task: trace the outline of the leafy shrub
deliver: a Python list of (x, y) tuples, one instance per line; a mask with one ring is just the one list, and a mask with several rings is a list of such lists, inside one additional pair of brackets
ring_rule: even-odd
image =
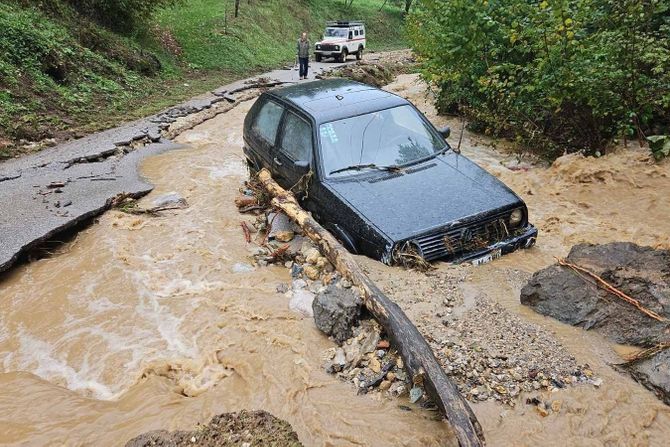
[(409, 36), (417, 53), (424, 61), (424, 75), (439, 89), (438, 108), (443, 112), (462, 112), (471, 119), (473, 127), (493, 135), (510, 137), (527, 146), (541, 147), (546, 156), (555, 156), (566, 150), (601, 151), (612, 139), (637, 137), (642, 141), (646, 134), (667, 134), (670, 119), (670, 3), (661, 0), (423, 0), (410, 16), (408, 23)]
[(118, 31), (131, 31), (141, 22), (148, 18), (154, 11), (162, 7), (170, 6), (176, 4), (180, 0), (65, 0), (71, 4), (80, 12), (93, 18), (100, 23)]
[(670, 156), (670, 135), (654, 135), (646, 137), (649, 143), (650, 151), (651, 149), (652, 153), (657, 160)]

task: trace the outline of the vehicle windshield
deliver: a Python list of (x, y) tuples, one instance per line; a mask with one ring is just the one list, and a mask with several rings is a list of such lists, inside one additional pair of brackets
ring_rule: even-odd
[(436, 134), (414, 108), (409, 105), (406, 105), (322, 124), (319, 129), (324, 172), (327, 177), (345, 176), (353, 174), (363, 169), (385, 168), (404, 165), (440, 152), (446, 148), (446, 142)]
[(346, 29), (340, 28), (327, 28), (325, 31), (325, 37), (347, 37), (348, 34)]

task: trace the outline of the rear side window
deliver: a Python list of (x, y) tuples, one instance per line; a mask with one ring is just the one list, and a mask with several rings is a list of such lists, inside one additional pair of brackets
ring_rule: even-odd
[(283, 108), (277, 104), (271, 101), (267, 101), (261, 108), (252, 126), (252, 131), (260, 137), (270, 144), (274, 144), (276, 137), (278, 128), (281, 118), (283, 112)]
[(284, 127), (284, 132), (281, 141), (281, 150), (290, 158), (294, 161), (310, 161), (312, 153), (312, 129), (310, 124), (294, 114), (289, 112), (286, 117)]
[(363, 29), (360, 30), (360, 35), (365, 35), (365, 30)]

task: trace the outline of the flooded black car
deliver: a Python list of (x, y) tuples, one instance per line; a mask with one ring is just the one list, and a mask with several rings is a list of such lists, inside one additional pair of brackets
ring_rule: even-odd
[(524, 202), (504, 184), (464, 156), (454, 152), (445, 140), (446, 130), (440, 132), (408, 101), (396, 95), (361, 83), (340, 79), (333, 79), (300, 84), (267, 92), (261, 95), (246, 117), (244, 125), (244, 151), (251, 171), (268, 168), (279, 185), (298, 193), (302, 205), (352, 252), (367, 255), (389, 264), (397, 263), (408, 254), (430, 261), (440, 259), (484, 263), (514, 250), (533, 246), (538, 232), (528, 221), (528, 213)]

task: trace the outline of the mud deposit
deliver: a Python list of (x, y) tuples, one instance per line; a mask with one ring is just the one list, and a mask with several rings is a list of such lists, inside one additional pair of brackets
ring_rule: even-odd
[(287, 298), (276, 291), (277, 284), (291, 282), (285, 267), (250, 268), (252, 251), (245, 242), (234, 200), (246, 172), (241, 153), (241, 123), (252, 102), (248, 102), (181, 135), (177, 141), (186, 147), (144, 161), (142, 172), (157, 188), (139, 204), (150, 208), (156, 198), (173, 191), (186, 198), (190, 208), (165, 212), (162, 217), (135, 216), (112, 210), (51, 257), (18, 268), (3, 277), (0, 286), (0, 366), (0, 443), (42, 445), (121, 445), (140, 434), (155, 430), (193, 430), (197, 423), (205, 424), (217, 413), (262, 409), (291, 424), (304, 446), (341, 445), (454, 445), (448, 425), (435, 419), (435, 413), (417, 408), (402, 410), (397, 402), (356, 395), (352, 386), (327, 374), (323, 369), (322, 352), (335, 345), (317, 330), (312, 320), (290, 311)]
[(127, 443), (125, 447), (179, 447), (183, 446), (218, 447), (257, 446), (288, 447), (301, 447), (302, 445), (288, 423), (280, 420), (265, 412), (261, 411), (249, 412), (243, 411), (239, 413), (229, 413), (216, 416), (206, 425), (200, 426), (195, 430), (189, 431), (168, 432), (163, 430), (148, 433), (135, 438)]

